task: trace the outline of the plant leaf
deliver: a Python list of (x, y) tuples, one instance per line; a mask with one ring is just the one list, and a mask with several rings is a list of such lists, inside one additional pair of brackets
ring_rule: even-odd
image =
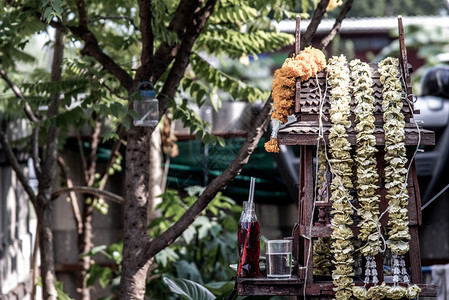
[(205, 300), (214, 300), (216, 297), (206, 288), (195, 282), (185, 279), (171, 279), (167, 277), (163, 277), (163, 281), (169, 288), (171, 292), (179, 296), (183, 299), (188, 300), (196, 300), (200, 299)]

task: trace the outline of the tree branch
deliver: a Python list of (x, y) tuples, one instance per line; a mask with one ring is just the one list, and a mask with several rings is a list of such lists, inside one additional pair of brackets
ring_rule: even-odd
[(107, 54), (103, 52), (99, 46), (98, 41), (94, 34), (89, 30), (88, 25), (87, 14), (85, 8), (85, 4), (83, 0), (78, 0), (77, 3), (79, 21), (79, 25), (76, 27), (69, 27), (70, 31), (77, 37), (83, 40), (85, 44), (81, 54), (90, 56), (94, 58), (107, 70), (119, 80), (121, 84), (128, 92), (132, 91), (133, 86), (134, 82), (131, 76), (113, 60)]
[(93, 186), (93, 185), (95, 181), (96, 163), (97, 159), (97, 154), (101, 130), (101, 123), (98, 119), (98, 114), (94, 111), (92, 115), (93, 115), (93, 119), (95, 123), (95, 125), (91, 133), (90, 140), (89, 152), (88, 161), (88, 169), (86, 170), (87, 174), (87, 186)]
[(115, 142), (112, 148), (110, 157), (108, 162), (102, 173), (100, 173), (101, 183), (100, 189), (104, 188), (109, 176), (107, 170), (111, 167), (115, 160), (122, 144), (122, 141), (125, 134), (125, 128), (121, 124), (117, 131), (118, 136), (119, 136), (117, 140)]
[[(79, 207), (78, 202), (78, 198), (75, 192), (70, 190), (69, 195), (72, 208), (72, 211), (74, 215), (77, 231), (78, 234), (81, 234), (83, 230), (83, 225), (82, 218)], [(73, 183), (71, 179), (69, 177), (66, 170), (67, 169), (66, 164), (64, 160), (61, 156), (58, 156), (58, 163), (60, 167), (61, 172), (61, 176), (64, 178), (67, 188), (73, 188)]]
[(34, 206), (36, 206), (36, 197), (35, 193), (32, 188), (28, 183), (28, 179), (26, 177), (23, 173), (17, 160), (11, 148), (6, 139), (4, 132), (0, 129), (0, 142), (5, 153), (6, 157), (8, 160), (17, 177), (21, 183), (24, 189)]
[(81, 52), (82, 55), (87, 55), (92, 57), (98, 61), (102, 66), (118, 79), (122, 86), (128, 91), (132, 91), (134, 83), (132, 77), (122, 68), (109, 56), (103, 52), (99, 46), (98, 41), (94, 35), (90, 30), (79, 27), (68, 27), (74, 35), (84, 41), (85, 43), (83, 50)]
[(54, 200), (60, 196), (61, 195), (72, 192), (78, 192), (86, 194), (90, 194), (95, 196), (108, 198), (112, 201), (123, 205), (124, 201), (123, 197), (117, 195), (113, 193), (107, 191), (85, 186), (74, 186), (72, 187), (62, 188), (54, 191), (51, 195), (51, 199)]
[[(50, 201), (50, 195), (52, 190), (53, 182), (55, 178), (58, 153), (58, 141), (59, 129), (53, 125), (50, 125), (46, 133), (45, 145), (43, 153), (45, 154), (41, 163), (41, 176), (38, 177), (39, 183), (39, 189), (37, 199), (38, 205), (45, 208)], [(53, 58), (51, 67), (50, 80), (54, 82), (60, 81), (62, 76), (62, 64), (64, 51), (65, 35), (64, 33), (57, 29), (55, 32), (55, 37), (53, 53)], [(59, 112), (60, 94), (58, 93), (51, 94), (52, 101), (48, 107), (47, 114), (47, 118), (49, 119), (56, 116)]]
[(327, 47), (328, 45), (333, 39), (338, 32), (341, 27), (342, 22), (345, 18), (347, 14), (350, 10), (353, 2), (353, 0), (347, 0), (341, 10), (333, 26), (333, 27), (326, 37), (323, 38), (320, 44), (319, 48), (323, 50), (323, 49)]
[(7, 84), (11, 89), (16, 96), (18, 98), (23, 102), (25, 106), (24, 110), (27, 117), (30, 121), (35, 122), (39, 122), (39, 119), (34, 114), (31, 108), (25, 99), (25, 98), (19, 87), (15, 84), (12, 81), (7, 75), (7, 73), (2, 69), (0, 69), (0, 76)]
[(32, 154), (31, 155), (33, 160), (33, 164), (35, 171), (37, 179), (41, 176), (42, 172), (41, 165), (40, 166), (39, 147), (39, 126), (35, 126), (32, 130), (31, 143), (31, 150)]
[(305, 33), (301, 36), (301, 47), (304, 48), (310, 45), (312, 40), (312, 38), (316, 31), (326, 11), (329, 1), (330, 0), (321, 0), (318, 4), (314, 12), (311, 20), (307, 28)]
[(136, 78), (139, 77), (138, 81), (143, 81), (147, 80), (152, 72), (153, 51), (153, 47), (154, 37), (151, 23), (152, 19), (151, 2), (146, 0), (138, 0), (139, 7), (140, 27), (142, 38), (141, 63), (139, 75), (136, 74)]
[[(171, 45), (165, 42), (160, 45), (155, 54), (152, 65), (151, 73), (145, 73), (149, 71), (141, 69), (143, 66), (138, 69), (136, 73), (136, 80), (140, 81), (145, 80), (150, 80), (154, 84), (168, 67), (179, 52), (181, 43)], [(168, 27), (168, 29), (176, 34), (181, 41), (185, 38), (189, 38), (185, 34), (187, 29), (190, 27), (195, 27), (199, 24), (192, 23), (193, 16), (200, 10), (203, 0), (182, 0), (176, 10)]]
[[(204, 7), (193, 16), (191, 23), (187, 28), (186, 32), (180, 46), (180, 50), (177, 55), (174, 63), (170, 70), (161, 92), (161, 95), (169, 99), (173, 99), (181, 80), (188, 65), (192, 47), (197, 38), (213, 11), (217, 0), (209, 0)], [(167, 107), (167, 101), (160, 101), (159, 114), (160, 117), (165, 114)]]
[(256, 147), (270, 120), (269, 116), (272, 108), (272, 98), (270, 97), (259, 114), (250, 130), (248, 131), (247, 136), (234, 160), (224, 172), (210, 183), (198, 199), (174, 225), (164, 232), (156, 239), (149, 241), (146, 245), (142, 256), (143, 264), (160, 251), (175, 241), (190, 224), (197, 218), (210, 202), (217, 193), (225, 188), (229, 182), (235, 178), (240, 172), (242, 168), (248, 161), (250, 156)]

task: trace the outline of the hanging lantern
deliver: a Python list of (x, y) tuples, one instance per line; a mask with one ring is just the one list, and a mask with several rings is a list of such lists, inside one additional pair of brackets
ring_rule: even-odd
[(138, 117), (134, 118), (133, 122), (134, 126), (156, 127), (159, 121), (159, 115), (158, 100), (155, 93), (153, 84), (147, 81), (143, 81), (138, 85), (137, 90), (140, 94), (141, 98), (140, 100), (136, 99), (133, 102), (133, 110), (137, 113)]

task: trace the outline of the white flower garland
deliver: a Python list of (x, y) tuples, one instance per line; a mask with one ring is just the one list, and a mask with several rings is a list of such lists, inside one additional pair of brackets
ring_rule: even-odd
[(353, 96), (357, 105), (355, 109), (355, 116), (357, 138), (356, 155), (355, 159), (357, 163), (357, 178), (356, 183), (357, 198), (361, 205), (360, 209), (362, 221), (359, 225), (360, 229), (359, 237), (364, 243), (361, 249), (361, 254), (373, 256), (379, 253), (380, 243), (380, 239), (377, 222), (379, 214), (379, 195), (376, 194), (378, 178), (377, 165), (375, 154), (377, 152), (376, 145), (376, 139), (374, 135), (375, 124), (374, 109), (374, 99), (372, 86), (373, 82), (369, 65), (358, 60), (354, 60), (350, 62), (351, 72), (351, 77), (354, 85)]
[[(316, 241), (313, 244), (313, 275), (330, 275), (330, 269), (331, 265), (330, 258), (330, 238), (318, 237)], [(317, 179), (317, 201), (329, 201), (327, 176), (328, 174), (328, 165), (326, 157), (325, 149), (324, 145), (319, 145), (317, 148), (318, 174)]]
[(404, 116), (401, 111), (403, 104), (401, 95), (402, 91), (402, 87), (399, 78), (399, 59), (390, 57), (385, 59), (378, 64), (380, 74), (381, 74), (380, 80), (383, 85), (382, 97), (383, 95), (382, 107), (384, 112), (383, 116), (385, 137), (385, 154), (384, 159), (386, 163), (385, 171), (385, 186), (387, 190), (386, 198), (389, 200), (389, 217), (388, 226), (390, 226), (389, 235), (387, 243), (392, 253), (392, 269), (394, 286), (388, 290), (388, 297), (394, 299), (399, 299), (403, 297), (415, 298), (420, 293), (420, 288), (416, 285), (412, 285), (407, 288), (398, 285), (399, 282), (410, 283), (403, 255), (409, 251), (409, 243), (410, 237), (408, 225), (407, 207), (409, 198), (406, 187), (407, 173), (406, 165), (407, 161), (405, 143), (405, 125)]
[(351, 218), (352, 210), (350, 203), (351, 197), (348, 190), (353, 187), (351, 179), (352, 175), (352, 169), (351, 146), (347, 138), (346, 128), (352, 124), (349, 120), (350, 112), (349, 77), (349, 70), (346, 58), (342, 55), (338, 57), (335, 56), (330, 59), (327, 69), (328, 73), (328, 82), (331, 88), (330, 93), (330, 116), (332, 124), (329, 135), (330, 153), (332, 157), (331, 162), (332, 172), (334, 176), (331, 184), (332, 217), (331, 221), (333, 230), (331, 237), (333, 242), (331, 250), (334, 256), (334, 260), (335, 268), (332, 273), (333, 282), (335, 286), (336, 299), (348, 299), (352, 296), (353, 280), (353, 269), (352, 264), (354, 260), (352, 256), (354, 249), (352, 242), (353, 235), (352, 230), (347, 226), (353, 223)]
[(386, 166), (384, 170), (387, 193), (386, 197), (389, 201), (389, 220), (388, 225), (391, 226), (387, 243), (393, 254), (402, 255), (408, 252), (410, 235), (408, 231), (408, 220), (407, 213), (408, 195), (406, 187), (406, 180), (407, 170), (405, 166), (407, 162), (405, 143), (405, 125), (404, 116), (401, 111), (403, 104), (401, 95), (402, 89), (399, 77), (399, 61), (395, 58), (387, 58), (379, 63), (380, 81), (384, 85), (382, 94), (383, 96), (382, 107), (384, 111), (383, 120), (384, 118), (385, 144), (385, 160)]

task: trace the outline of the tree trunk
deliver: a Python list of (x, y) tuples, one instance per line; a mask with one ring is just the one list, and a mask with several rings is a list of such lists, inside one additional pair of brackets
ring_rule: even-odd
[[(39, 183), (35, 209), (37, 213), (39, 225), (39, 242), (41, 257), (41, 273), (43, 288), (43, 297), (47, 300), (57, 300), (54, 258), (53, 237), (51, 227), (51, 217), (52, 205), (51, 198), (52, 186), (55, 179), (58, 152), (58, 135), (59, 131), (55, 126), (51, 125), (46, 132), (46, 138), (43, 157), (41, 160), (41, 165), (42, 169), (38, 178)], [(51, 81), (55, 82), (61, 79), (64, 44), (64, 35), (60, 30), (56, 30), (55, 35), (53, 58), (51, 70)], [(58, 115), (59, 101), (59, 93), (52, 95), (52, 102), (49, 106), (47, 114), (48, 119)]]
[(157, 126), (151, 135), (150, 156), (150, 194), (148, 208), (148, 223), (160, 216), (160, 213), (156, 210), (156, 206), (163, 200), (159, 197), (163, 192), (161, 184), (162, 184), (163, 171), (162, 170), (162, 161), (161, 140), (160, 131)]
[(151, 133), (149, 129), (144, 127), (135, 127), (132, 124), (128, 134), (126, 152), (126, 196), (124, 206), (124, 236), (123, 259), (122, 270), (119, 293), (119, 299), (143, 299), (145, 292), (145, 283), (149, 262), (142, 263), (141, 252), (144, 246), (149, 240), (147, 232), (147, 217), (149, 190), (149, 154)]
[(78, 252), (80, 256), (78, 263), (80, 270), (78, 277), (77, 289), (78, 295), (78, 299), (83, 300), (90, 300), (90, 288), (87, 287), (86, 280), (87, 272), (91, 264), (92, 257), (88, 255), (84, 256), (81, 256), (91, 250), (92, 246), (92, 236), (93, 238), (92, 229), (92, 223), (93, 211), (94, 209), (92, 203), (87, 204), (85, 200), (86, 200), (87, 195), (81, 198), (84, 200), (82, 218), (83, 222), (82, 231), (78, 236)]
[[(57, 293), (55, 283), (56, 282), (55, 275), (54, 255), (53, 240), (53, 236), (51, 226), (51, 209), (46, 206), (42, 207), (38, 207), (36, 211), (39, 223), (38, 228), (40, 255), (41, 261), (41, 265), (40, 269), (42, 281), (43, 299), (50, 300), (57, 300)], [(38, 201), (41, 201), (40, 197), (38, 197)]]

